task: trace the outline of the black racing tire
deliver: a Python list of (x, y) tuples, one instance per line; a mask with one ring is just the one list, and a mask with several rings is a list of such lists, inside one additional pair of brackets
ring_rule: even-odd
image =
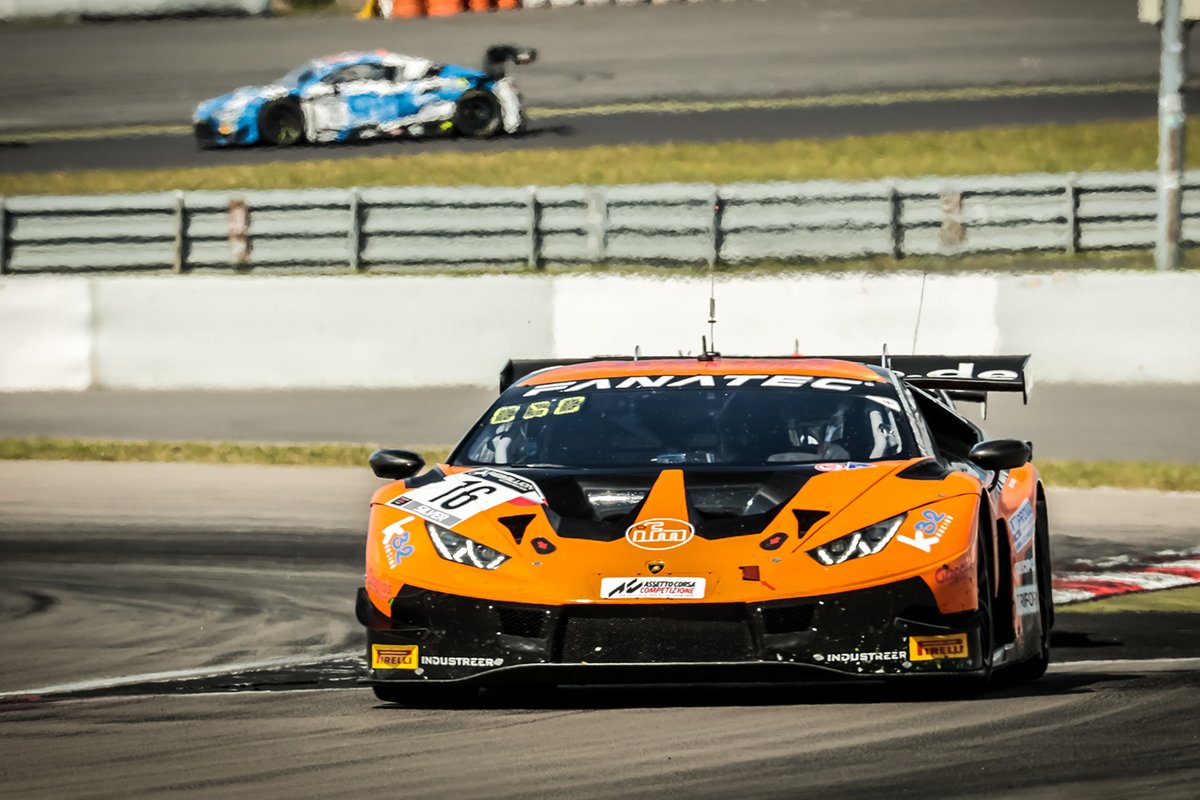
[(969, 698), (983, 693), (991, 687), (994, 673), (993, 662), (995, 642), (994, 606), (995, 600), (992, 575), (992, 553), (986, 533), (981, 529), (978, 540), (977, 579), (977, 601), (979, 624), (979, 643), (982, 668), (978, 673), (967, 676), (946, 676), (944, 696), (951, 698)]
[(258, 119), (260, 140), (265, 144), (273, 146), (291, 146), (303, 142), (305, 138), (304, 118), (300, 107), (294, 100), (284, 99), (268, 103), (261, 109)]
[(376, 684), (371, 687), (377, 699), (383, 702), (418, 708), (451, 708), (464, 705), (475, 699), (479, 691), (477, 686), (435, 685), (413, 682), (406, 682), (402, 684)]
[(1044, 676), (1050, 662), (1051, 631), (1054, 623), (1054, 613), (1051, 577), (1052, 573), (1049, 543), (1049, 530), (1047, 509), (1044, 499), (1039, 499), (1036, 508), (1034, 551), (1036, 562), (1036, 580), (1038, 588), (1041, 637), (1039, 652), (1031, 658), (1003, 669), (999, 675), (1004, 685), (1015, 685), (1034, 681)]
[(472, 89), (464, 93), (457, 102), (453, 119), (454, 128), (460, 135), (471, 138), (491, 138), (500, 132), (502, 123), (500, 102), (493, 92), (480, 89)]

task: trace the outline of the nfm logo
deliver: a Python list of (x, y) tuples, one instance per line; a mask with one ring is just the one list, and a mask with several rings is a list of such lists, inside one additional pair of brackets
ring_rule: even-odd
[(634, 546), (648, 550), (664, 550), (676, 548), (689, 542), (694, 537), (694, 527), (688, 522), (671, 518), (655, 518), (641, 521), (629, 527), (626, 532), (625, 538)]

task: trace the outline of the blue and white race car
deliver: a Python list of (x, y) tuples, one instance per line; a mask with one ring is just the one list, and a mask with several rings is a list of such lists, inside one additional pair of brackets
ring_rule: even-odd
[(525, 122), (520, 94), (505, 72), (506, 63), (527, 64), (535, 60), (536, 50), (497, 44), (487, 49), (482, 71), (384, 51), (346, 53), (310, 61), (269, 85), (244, 87), (199, 104), (193, 116), (194, 133), (201, 147), (260, 144), (286, 146), (304, 142), (341, 142), (362, 139), (454, 133), (480, 139), (522, 130)]

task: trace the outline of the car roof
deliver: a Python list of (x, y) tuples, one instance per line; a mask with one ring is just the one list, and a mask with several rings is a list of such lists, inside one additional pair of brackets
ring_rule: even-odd
[(889, 381), (877, 368), (853, 362), (823, 358), (784, 357), (772, 358), (653, 358), (637, 360), (602, 360), (549, 368), (526, 376), (516, 383), (520, 386), (530, 386), (570, 380), (585, 380), (608, 377), (675, 375), (689, 375), (782, 374), (845, 378), (884, 383)]

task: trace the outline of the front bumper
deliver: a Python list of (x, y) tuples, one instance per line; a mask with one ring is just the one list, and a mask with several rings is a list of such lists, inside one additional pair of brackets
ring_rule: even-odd
[(535, 682), (570, 683), (648, 682), (781, 681), (928, 675), (974, 675), (985, 671), (976, 614), (940, 615), (930, 589), (918, 578), (882, 586), (831, 595), (746, 604), (726, 603), (523, 605), (458, 596), (407, 586), (393, 599), (391, 618), (377, 611), (360, 588), (356, 609), (359, 621), (367, 628), (368, 683), (426, 681), (494, 684)]

